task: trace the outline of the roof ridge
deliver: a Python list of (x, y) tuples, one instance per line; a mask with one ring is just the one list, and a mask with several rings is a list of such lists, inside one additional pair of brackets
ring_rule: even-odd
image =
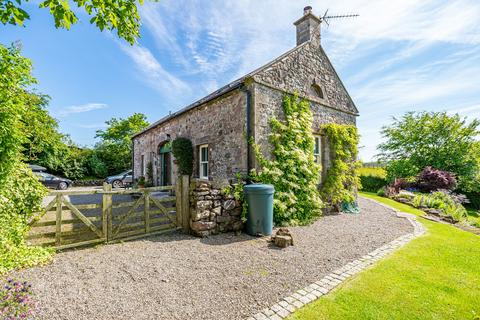
[(207, 95), (182, 108), (177, 111), (165, 116), (132, 136), (131, 138), (138, 136), (151, 129), (177, 116), (195, 108), (196, 107), (202, 104), (212, 100), (241, 86), (245, 80), (252, 77), (256, 74), (264, 70), (293, 52), (297, 50), (311, 42), (309, 40), (287, 51), (276, 58), (245, 75), (229, 83)]

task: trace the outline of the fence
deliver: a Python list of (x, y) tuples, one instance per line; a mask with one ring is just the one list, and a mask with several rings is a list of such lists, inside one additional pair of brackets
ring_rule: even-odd
[(177, 229), (189, 230), (188, 176), (187, 179), (179, 178), (179, 182), (175, 188), (171, 186), (126, 190), (112, 190), (111, 185), (105, 184), (102, 189), (92, 190), (78, 190), (50, 191), (48, 203), (43, 211), (36, 214), (30, 223), (31, 228), (26, 239), (30, 244), (55, 247), (60, 250), (81, 246), (130, 240), (158, 234)]

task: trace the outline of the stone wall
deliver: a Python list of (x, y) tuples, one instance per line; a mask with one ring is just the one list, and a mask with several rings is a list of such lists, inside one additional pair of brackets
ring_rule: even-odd
[[(308, 42), (297, 47), (286, 55), (279, 58), (273, 62), (268, 66), (253, 76), (254, 81), (289, 93), (298, 92), (300, 96), (328, 107), (356, 115), (358, 111), (343, 85), (334, 68), (322, 48), (314, 42)], [(313, 87), (314, 84), (318, 85), (323, 90), (323, 98), (318, 96)]]
[[(261, 84), (254, 84), (254, 98), (256, 107), (254, 117), (254, 128), (253, 133), (255, 140), (260, 147), (261, 152), (267, 159), (271, 158), (272, 147), (267, 138), (271, 132), (271, 128), (268, 120), (272, 118), (284, 119), (282, 104), (284, 92)], [(311, 108), (313, 116), (312, 132), (321, 135), (321, 126), (328, 123), (351, 124), (356, 125), (356, 116), (352, 114), (326, 106), (317, 102), (310, 101)], [(322, 176), (325, 177), (326, 171), (330, 167), (331, 159), (330, 146), (327, 138), (322, 136)]]
[[(221, 232), (238, 231), (243, 228), (243, 224), (241, 220), (242, 206), (239, 202), (234, 199), (233, 194), (234, 184), (218, 184), (201, 180), (192, 180), (190, 184), (190, 226), (193, 234), (202, 237)], [(225, 191), (230, 189), (230, 193)]]
[[(203, 144), (208, 144), (209, 150), (209, 180), (221, 181), (233, 177), (236, 172), (247, 172), (247, 141), (244, 133), (246, 129), (246, 94), (238, 89), (232, 92), (177, 116), (161, 124), (134, 138), (134, 174), (137, 179), (141, 174), (141, 156), (144, 155), (144, 167), (151, 161), (153, 166), (154, 183), (158, 183), (159, 165), (158, 147), (168, 140), (172, 141), (178, 137), (186, 137), (192, 141), (194, 148), (194, 170), (193, 177), (197, 178), (199, 173), (198, 166), (198, 147)], [(175, 160), (172, 155), (171, 160), (172, 171), (170, 184), (174, 184), (178, 174)]]

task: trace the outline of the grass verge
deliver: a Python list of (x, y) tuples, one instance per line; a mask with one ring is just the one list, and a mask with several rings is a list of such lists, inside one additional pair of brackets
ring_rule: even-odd
[[(428, 233), (413, 241), (367, 270), (342, 285), (332, 292), (294, 313), (289, 319), (457, 319), (480, 319), (480, 237), (448, 225), (436, 223), (419, 218), (426, 228)], [(379, 197), (372, 193), (360, 193), (366, 197), (371, 198), (400, 210), (420, 216), (423, 212), (411, 207), (386, 198)]]

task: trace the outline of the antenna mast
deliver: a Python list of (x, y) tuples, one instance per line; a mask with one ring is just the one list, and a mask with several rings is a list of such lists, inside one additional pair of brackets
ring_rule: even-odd
[(327, 9), (322, 17), (320, 17), (320, 19), (323, 23), (324, 21), (329, 27), (329, 21), (327, 20), (332, 19), (349, 18), (354, 18), (359, 16), (359, 14), (355, 14), (339, 15), (332, 15), (328, 16), (327, 14), (329, 9)]

